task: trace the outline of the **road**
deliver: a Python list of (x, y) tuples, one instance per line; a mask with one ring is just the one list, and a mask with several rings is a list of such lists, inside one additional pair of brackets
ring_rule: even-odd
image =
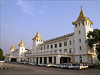
[(0, 75), (100, 75), (100, 69), (95, 69), (81, 70), (72, 70), (57, 68), (49, 68), (37, 66), (26, 65), (22, 64), (14, 63), (7, 63), (5, 64), (6, 66), (15, 67), (15, 69), (4, 69), (0, 70)]

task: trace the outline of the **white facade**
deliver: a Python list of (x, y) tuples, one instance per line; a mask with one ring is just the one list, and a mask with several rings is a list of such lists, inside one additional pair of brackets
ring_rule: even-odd
[(95, 47), (95, 45), (93, 49), (91, 49), (89, 48), (86, 42), (85, 42), (88, 37), (87, 38), (87, 34), (89, 31), (93, 31), (92, 26), (93, 22), (88, 18), (85, 15), (82, 9), (82, 6), (81, 9), (79, 16), (75, 22), (72, 22), (72, 23), (74, 26), (74, 32), (69, 34), (64, 35), (59, 37), (54, 38), (44, 41), (43, 41), (44, 39), (40, 37), (39, 29), (35, 37), (31, 40), (33, 40), (32, 49), (32, 51), (29, 51), (25, 50), (25, 46), (26, 46), (23, 41), (23, 39), (19, 45), (19, 47), (16, 51), (14, 46), (11, 47), (11, 51), (9, 61), (11, 61), (11, 58), (16, 58), (17, 60), (18, 61), (26, 59), (25, 60), (25, 61), (29, 61), (29, 63), (32, 62), (36, 62), (37, 64), (42, 63), (53, 63), (57, 64), (66, 63), (72, 62), (73, 63), (81, 63), (79, 62), (90, 64), (88, 63), (93, 64), (91, 63), (96, 64), (100, 61), (98, 61), (96, 52)]
[(95, 51), (95, 48), (91, 50), (88, 46), (86, 42), (85, 42), (88, 37), (87, 38), (87, 34), (89, 31), (93, 31), (92, 26), (93, 22), (88, 18), (85, 15), (82, 9), (82, 6), (81, 9), (80, 14), (79, 16), (75, 22), (72, 22), (72, 23), (74, 26), (74, 32), (70, 34), (66, 34), (66, 35), (54, 38), (44, 41), (43, 40), (40, 35), (39, 30), (36, 35), (32, 40), (33, 40), (33, 45), (32, 54), (26, 54), (26, 60), (30, 59), (29, 60), (29, 64), (31, 62), (36, 62), (37, 64), (42, 63), (54, 63), (58, 64), (71, 62), (76, 63), (81, 63), (79, 62), (86, 63), (97, 64), (98, 62), (97, 55)]
[(10, 58), (9, 56), (9, 61), (17, 61), (17, 62), (21, 60), (25, 60), (25, 53), (29, 52), (31, 50), (25, 49), (25, 45), (26, 46), (24, 43), (22, 38), (21, 44), (20, 42), (19, 47), (17, 50), (14, 46), (14, 43), (13, 46), (9, 49), (11, 49)]

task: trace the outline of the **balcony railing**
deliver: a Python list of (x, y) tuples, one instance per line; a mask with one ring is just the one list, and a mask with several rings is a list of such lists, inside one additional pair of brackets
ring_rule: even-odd
[(74, 55), (74, 53), (70, 52), (48, 52), (44, 53), (37, 53), (33, 55), (42, 55), (53, 54), (59, 54), (70, 55)]

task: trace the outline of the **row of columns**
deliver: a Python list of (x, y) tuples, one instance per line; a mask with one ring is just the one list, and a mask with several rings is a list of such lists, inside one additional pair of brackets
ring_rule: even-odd
[[(29, 61), (28, 59), (29, 63), (33, 62), (40, 64), (40, 57), (33, 57), (29, 57)], [(53, 55), (52, 59), (52, 63), (60, 64), (60, 56), (55, 56), (56, 59), (55, 60)], [(47, 58), (46, 56), (46, 63), (50, 63), (49, 60), (50, 60), (48, 56)], [(44, 63), (44, 59), (45, 57), (42, 57), (42, 63)], [(37, 63), (37, 58), (38, 58), (38, 62)]]
[[(60, 61), (60, 56), (53, 56), (51, 62), (49, 62), (50, 60), (49, 57), (46, 57), (46, 59), (44, 59), (45, 57), (29, 57), (29, 60), (28, 60), (30, 64), (31, 62), (35, 62), (35, 63), (40, 64), (40, 61), (41, 61), (41, 63), (51, 63), (52, 62), (52, 63), (60, 64), (60, 62), (65, 63), (63, 62), (65, 60), (61, 59), (61, 61)], [(68, 61), (66, 63), (72, 62), (72, 59), (68, 58), (66, 60)], [(70, 61), (69, 60), (70, 59)], [(42, 59), (41, 59), (42, 58)], [(42, 61), (41, 60), (42, 60)], [(45, 61), (44, 61), (45, 60)]]

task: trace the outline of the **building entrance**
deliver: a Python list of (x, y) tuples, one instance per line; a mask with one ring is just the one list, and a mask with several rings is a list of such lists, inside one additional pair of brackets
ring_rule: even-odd
[(16, 62), (17, 61), (16, 58), (11, 58), (11, 62)]
[(49, 63), (52, 63), (52, 57), (49, 57)]
[(70, 63), (71, 62), (71, 58), (69, 57), (61, 57), (60, 59), (60, 63)]

